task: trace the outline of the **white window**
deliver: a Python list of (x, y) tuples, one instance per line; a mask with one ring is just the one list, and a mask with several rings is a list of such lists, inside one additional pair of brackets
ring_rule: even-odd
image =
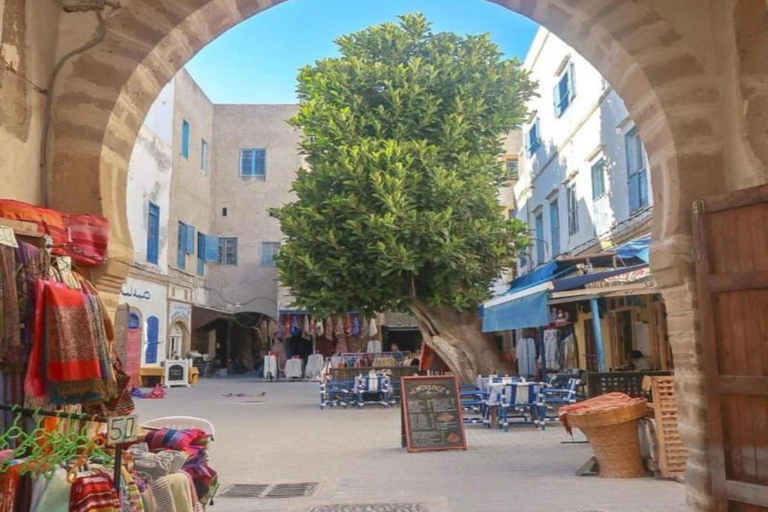
[(574, 81), (574, 65), (572, 61), (565, 66), (554, 88), (553, 97), (555, 113), (556, 117), (560, 117), (569, 107), (576, 95)]
[(238, 265), (238, 241), (236, 237), (219, 237), (219, 255), (218, 264), (223, 265)]
[(261, 245), (261, 264), (265, 266), (276, 266), (276, 257), (279, 251), (281, 243), (277, 242), (263, 242)]

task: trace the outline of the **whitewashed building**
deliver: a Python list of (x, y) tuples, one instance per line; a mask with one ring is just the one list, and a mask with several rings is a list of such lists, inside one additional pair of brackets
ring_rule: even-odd
[(528, 254), (520, 260), (520, 272), (525, 273), (559, 256), (596, 252), (649, 232), (650, 212), (653, 203), (647, 157), (638, 134), (623, 102), (595, 68), (568, 45), (545, 29), (540, 28), (523, 65), (538, 84), (538, 96), (529, 101), (529, 117), (522, 127), (523, 145), (519, 160), (519, 179), (514, 188), (517, 217), (531, 226), (534, 242)]

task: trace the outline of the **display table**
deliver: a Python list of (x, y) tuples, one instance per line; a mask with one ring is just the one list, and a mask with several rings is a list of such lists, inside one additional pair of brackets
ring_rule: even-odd
[(165, 371), (164, 367), (143, 367), (140, 369), (139, 384), (140, 387), (149, 387), (147, 384), (148, 380), (152, 378), (158, 378), (161, 384), (163, 384)]
[(277, 357), (273, 355), (266, 355), (264, 361), (264, 369), (263, 378), (266, 380), (273, 380), (278, 378), (278, 364)]
[(305, 375), (306, 379), (314, 379), (319, 378), (323, 370), (324, 366), (324, 357), (320, 354), (313, 354), (309, 356), (306, 368)]
[(303, 376), (303, 359), (290, 359), (286, 361), (284, 373), (287, 379), (301, 379)]

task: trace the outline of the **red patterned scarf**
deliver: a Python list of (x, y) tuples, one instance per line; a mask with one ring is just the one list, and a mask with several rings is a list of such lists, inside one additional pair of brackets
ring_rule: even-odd
[(120, 512), (121, 508), (120, 503), (111, 478), (107, 473), (100, 473), (95, 475), (85, 476), (78, 478), (72, 486), (70, 497), (70, 512)]

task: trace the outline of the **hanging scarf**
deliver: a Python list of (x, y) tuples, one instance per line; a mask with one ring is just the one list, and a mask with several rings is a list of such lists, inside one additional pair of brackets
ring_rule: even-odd
[(351, 315), (347, 314), (342, 317), (343, 318), (344, 332), (346, 335), (350, 335), (352, 332), (352, 326)]
[(351, 337), (359, 337), (361, 333), (361, 328), (359, 316), (356, 314), (351, 315)]
[(315, 333), (317, 337), (324, 337), (325, 331), (324, 332), (323, 320), (321, 319), (317, 319), (315, 323)]
[(109, 474), (103, 472), (93, 475), (88, 475), (79, 477), (72, 486), (70, 496), (70, 512), (120, 512), (121, 508), (118, 497), (113, 485), (112, 479)]
[(307, 331), (310, 338), (311, 337), (315, 336), (316, 332), (315, 331), (315, 321), (312, 319), (310, 315), (306, 315), (306, 322), (308, 322), (308, 327)]
[(331, 316), (330, 316), (326, 318), (324, 332), (325, 330), (325, 337), (329, 339), (334, 339), (334, 327), (333, 320)]
[(369, 322), (367, 318), (364, 317), (360, 319), (360, 335), (363, 340), (368, 340), (369, 336), (370, 338), (369, 331)]
[(307, 338), (310, 336), (310, 328), (309, 315), (302, 315), (303, 319), (302, 324), (302, 331), (301, 333), (302, 337)]
[(280, 317), (278, 318), (276, 334), (277, 339), (281, 340), (283, 339), (285, 334), (284, 325), (284, 315), (280, 315)]
[(371, 318), (369, 325), (369, 336), (372, 337), (376, 336), (378, 333), (378, 331), (375, 319)]
[(291, 325), (290, 332), (291, 336), (299, 336), (301, 333), (301, 328), (299, 324), (299, 315), (291, 315)]
[(337, 341), (336, 352), (339, 353), (346, 353), (349, 351), (347, 341), (347, 337), (344, 326), (344, 319), (340, 317), (335, 320), (334, 333)]
[(16, 274), (16, 260), (14, 247), (0, 246), (0, 365), (20, 365), (23, 361), (23, 351), (21, 341), (19, 309)]

